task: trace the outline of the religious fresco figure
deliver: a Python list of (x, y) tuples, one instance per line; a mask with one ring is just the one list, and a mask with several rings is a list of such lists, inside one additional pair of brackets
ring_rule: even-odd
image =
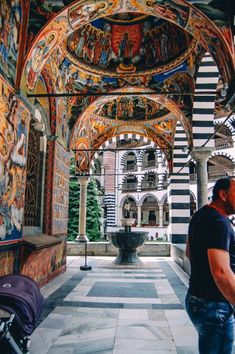
[(50, 48), (52, 47), (54, 42), (55, 42), (57, 37), (55, 33), (51, 32), (46, 36), (42, 37), (40, 41), (37, 44), (32, 53), (31, 58), (27, 64), (26, 69), (26, 82), (29, 89), (33, 89), (37, 78), (37, 74), (41, 71), (41, 62), (46, 59), (49, 55)]

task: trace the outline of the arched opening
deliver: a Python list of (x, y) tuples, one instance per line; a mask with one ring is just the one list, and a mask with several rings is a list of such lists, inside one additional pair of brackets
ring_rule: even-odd
[(159, 206), (157, 200), (152, 196), (147, 196), (144, 200), (141, 207), (141, 225), (155, 226), (159, 225)]
[(156, 190), (157, 188), (158, 181), (157, 174), (153, 172), (148, 172), (147, 174), (146, 172), (142, 180), (141, 185), (141, 190), (143, 191), (152, 190)]
[(165, 226), (169, 225), (169, 204), (167, 198), (166, 198), (163, 205), (163, 225)]
[(212, 156), (208, 161), (207, 167), (208, 169), (208, 180), (212, 181), (224, 177), (228, 176), (232, 176), (234, 173), (234, 163), (229, 157), (221, 155), (215, 155), (217, 156)]
[(142, 167), (144, 169), (151, 168), (157, 168), (157, 164), (156, 151), (153, 149), (147, 149), (149, 150), (145, 151), (144, 156), (143, 154)]
[(37, 232), (42, 232), (42, 224), (43, 202), (43, 176), (45, 153), (42, 148), (43, 134), (42, 132), (34, 129), (33, 125), (31, 125), (29, 134), (28, 145), (27, 167), (26, 180), (25, 198), (24, 221), (24, 234), (30, 233), (34, 233), (33, 228), (37, 228)]
[(136, 171), (137, 169), (136, 157), (134, 153), (133, 152), (129, 152), (131, 153), (128, 153), (125, 159), (123, 172)]
[(122, 217), (124, 218), (126, 217), (125, 212), (125, 203), (128, 202), (129, 204), (129, 217), (132, 218), (136, 219), (135, 225), (137, 222), (137, 207), (136, 202), (131, 196), (127, 196), (123, 204), (122, 209)]
[(231, 130), (225, 125), (221, 125), (219, 129), (216, 132), (215, 137), (214, 135), (215, 144), (215, 148), (217, 149), (228, 148), (232, 148), (234, 145), (232, 134)]
[(130, 176), (127, 176), (124, 180), (124, 181), (122, 185), (122, 191), (125, 192), (136, 191), (137, 189), (138, 181), (136, 176), (128, 175)]

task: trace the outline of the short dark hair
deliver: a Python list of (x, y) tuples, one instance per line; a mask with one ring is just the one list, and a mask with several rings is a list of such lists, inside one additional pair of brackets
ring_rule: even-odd
[(212, 201), (216, 201), (219, 197), (219, 191), (222, 190), (229, 190), (231, 184), (231, 180), (235, 179), (234, 178), (233, 176), (228, 176), (230, 177), (225, 177), (218, 180), (216, 182), (213, 188), (212, 199)]

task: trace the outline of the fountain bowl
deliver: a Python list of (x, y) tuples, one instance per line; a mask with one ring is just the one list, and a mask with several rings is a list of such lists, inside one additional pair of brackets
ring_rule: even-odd
[(108, 233), (108, 238), (113, 245), (118, 248), (119, 252), (116, 258), (113, 262), (115, 264), (125, 265), (132, 264), (140, 264), (142, 263), (137, 253), (137, 248), (141, 247), (147, 240), (148, 232), (136, 231), (132, 231), (128, 232), (124, 230), (120, 230), (117, 232), (112, 232)]

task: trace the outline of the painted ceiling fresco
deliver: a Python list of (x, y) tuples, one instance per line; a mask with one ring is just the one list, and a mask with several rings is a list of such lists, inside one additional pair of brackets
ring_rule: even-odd
[[(163, 66), (162, 70), (173, 66), (174, 61), (178, 64), (185, 59), (186, 53), (188, 57), (193, 50), (195, 43), (192, 39), (192, 36), (170, 23), (157, 17), (145, 16), (136, 13), (136, 20), (133, 19), (130, 26), (129, 20), (123, 21), (123, 13), (115, 17), (121, 19), (120, 23), (117, 18), (113, 24), (110, 18), (100, 19), (80, 28), (69, 36), (67, 43), (67, 50), (73, 57), (79, 61), (78, 65), (83, 67), (89, 72), (104, 73), (117, 76), (120, 74), (129, 75), (133, 73), (145, 73), (149, 71), (152, 73), (156, 72), (158, 68)], [(129, 13), (124, 14), (128, 17)]]
[(95, 111), (95, 114), (105, 118), (118, 120), (125, 121), (136, 120), (134, 121), (143, 120), (149, 120), (159, 118), (171, 112), (166, 108), (158, 103), (145, 98), (140, 96), (134, 96), (130, 98), (126, 97), (121, 97), (115, 100), (112, 100), (105, 104), (100, 108)]
[[(225, 1), (221, 0), (137, 0), (101, 0), (97, 1), (47, 0), (14, 1), (2, 0), (0, 4), (0, 71), (12, 87), (18, 86), (25, 93), (65, 93), (78, 94), (70, 97), (62, 97), (41, 98), (37, 100), (49, 116), (51, 131), (59, 137), (58, 141), (68, 149), (71, 134), (77, 129), (84, 143), (86, 139), (91, 143), (89, 132), (86, 138), (84, 131), (78, 129), (78, 120), (84, 121), (84, 115), (90, 114), (99, 126), (104, 126), (100, 132), (92, 135), (95, 144), (99, 145), (105, 139), (123, 131), (139, 130), (139, 134), (150, 136), (162, 147), (166, 144), (173, 145), (175, 120), (183, 116), (183, 124), (189, 131), (188, 141), (191, 142), (190, 131), (195, 80), (198, 65), (205, 52), (210, 52), (216, 62), (220, 72), (222, 85), (230, 81), (234, 71), (232, 33), (229, 24), (233, 12), (225, 8)], [(172, 104), (165, 105), (149, 96), (118, 96), (107, 99), (97, 99), (97, 95), (131, 88), (154, 91)], [(21, 38), (22, 48), (18, 48)]]

